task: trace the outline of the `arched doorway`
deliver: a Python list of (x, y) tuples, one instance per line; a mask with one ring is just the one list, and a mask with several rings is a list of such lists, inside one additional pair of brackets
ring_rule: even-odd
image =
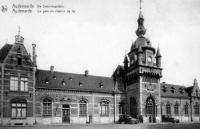
[(148, 97), (146, 101), (146, 115), (149, 119), (149, 121), (150, 123), (155, 122), (156, 122), (155, 115), (155, 102), (153, 98), (154, 97)]
[(130, 115), (134, 118), (138, 117), (137, 116), (137, 103), (135, 98), (133, 97), (131, 97), (130, 100)]

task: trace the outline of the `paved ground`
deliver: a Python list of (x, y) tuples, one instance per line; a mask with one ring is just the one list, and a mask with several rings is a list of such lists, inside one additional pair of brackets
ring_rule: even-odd
[(125, 124), (100, 124), (82, 125), (45, 125), (27, 126), (12, 126), (0, 127), (0, 129), (200, 129), (200, 123), (189, 123), (187, 124), (137, 124), (133, 125)]
[(200, 123), (181, 123), (177, 124), (169, 123), (167, 124), (156, 124), (147, 126), (147, 128), (145, 129), (200, 129)]
[(87, 125), (83, 124), (85, 125), (44, 125), (28, 126), (10, 126), (0, 127), (0, 129), (145, 129), (146, 125), (144, 124), (129, 125), (127, 124), (95, 124)]

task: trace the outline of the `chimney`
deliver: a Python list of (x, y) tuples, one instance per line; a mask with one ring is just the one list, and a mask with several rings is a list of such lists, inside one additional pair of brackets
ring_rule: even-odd
[(37, 59), (36, 50), (36, 44), (33, 43), (32, 46), (32, 58), (34, 66), (37, 66), (36, 57)]
[(87, 71), (89, 70), (85, 70), (85, 76), (87, 77), (89, 72)]
[(54, 71), (54, 66), (50, 66), (50, 70), (52, 74)]

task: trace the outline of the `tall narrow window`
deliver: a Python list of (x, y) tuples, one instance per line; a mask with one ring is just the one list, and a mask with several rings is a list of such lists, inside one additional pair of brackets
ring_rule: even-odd
[(81, 100), (79, 106), (79, 115), (82, 116), (87, 116), (87, 102), (85, 100)]
[(179, 115), (179, 106), (177, 102), (176, 103), (174, 106), (174, 113), (175, 115)]
[(52, 100), (51, 100), (47, 98), (43, 100), (43, 115), (46, 116), (51, 116), (52, 114)]
[(199, 105), (197, 101), (194, 106), (194, 112), (197, 117), (199, 114)]
[(18, 65), (22, 65), (22, 57), (17, 57), (17, 61)]
[(10, 90), (13, 91), (18, 91), (18, 77), (10, 77)]
[(171, 115), (171, 107), (169, 103), (167, 103), (166, 106), (166, 113), (167, 115)]
[(11, 117), (14, 118), (25, 118), (26, 116), (26, 111), (27, 107), (26, 100), (16, 99), (12, 100), (11, 101)]
[(119, 114), (122, 115), (120, 114), (125, 114), (124, 107), (124, 102), (120, 102), (122, 103), (119, 103)]
[(21, 81), (20, 84), (21, 82), (20, 86), (21, 84), (20, 90), (23, 91), (28, 91), (28, 78), (21, 78)]
[(17, 50), (17, 61), (18, 65), (22, 65), (22, 54), (20, 46)]
[(100, 103), (101, 111), (101, 115), (104, 116), (108, 116), (109, 114), (109, 102), (105, 101), (103, 101)]
[(152, 99), (148, 99), (146, 107), (146, 114), (150, 115), (153, 114), (154, 104), (153, 105), (153, 100)]
[(185, 113), (186, 117), (189, 113), (188, 109), (189, 111), (188, 107), (189, 108), (188, 103), (187, 102), (184, 107), (185, 111)]

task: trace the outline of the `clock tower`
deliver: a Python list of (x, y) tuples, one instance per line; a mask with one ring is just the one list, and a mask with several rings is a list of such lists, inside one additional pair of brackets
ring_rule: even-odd
[(146, 30), (144, 26), (144, 18), (140, 9), (138, 20), (137, 19), (138, 24), (138, 28), (136, 31), (137, 39), (133, 43), (129, 52), (128, 55), (126, 63), (124, 63), (124, 73), (123, 71), (124, 84), (126, 88), (125, 93), (126, 91), (126, 96), (127, 102), (126, 100), (127, 112), (129, 114), (135, 118), (139, 116), (143, 117), (144, 122), (154, 122), (159, 121), (161, 120), (160, 105), (160, 79), (162, 76), (161, 60), (161, 56), (160, 49), (155, 50), (155, 49), (152, 45), (149, 39), (145, 37)]

